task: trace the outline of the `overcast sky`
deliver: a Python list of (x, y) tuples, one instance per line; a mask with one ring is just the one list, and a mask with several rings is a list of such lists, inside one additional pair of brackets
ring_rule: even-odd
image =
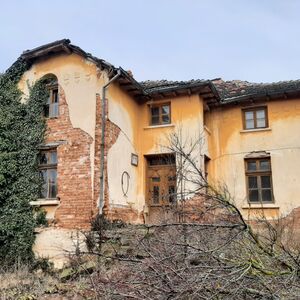
[(132, 71), (137, 80), (156, 79), (185, 80), (194, 78), (209, 79), (220, 77), (227, 80), (238, 79), (259, 82), (300, 79), (300, 0), (104, 0), (2, 0), (0, 4), (0, 71), (5, 71), (23, 51), (63, 38), (70, 38), (72, 43), (100, 58), (105, 59), (116, 66)]

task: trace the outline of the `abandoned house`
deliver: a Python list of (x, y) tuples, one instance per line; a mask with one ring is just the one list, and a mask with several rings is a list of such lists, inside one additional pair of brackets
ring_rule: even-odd
[(32, 65), (23, 75), (19, 85), (25, 97), (28, 93), (28, 85), (44, 77), (53, 78), (46, 113), (48, 129), (45, 144), (41, 146), (40, 168), (44, 179), (44, 187), (41, 198), (31, 204), (47, 210), (47, 218), (60, 229), (89, 228), (91, 217), (99, 210), (111, 218), (121, 219), (130, 223), (159, 222), (157, 210), (173, 201), (176, 187), (176, 156), (165, 149), (168, 134), (179, 132), (186, 139), (202, 136), (203, 142), (199, 155), (199, 165), (207, 174), (209, 182), (224, 182), (244, 215), (250, 218), (258, 210), (264, 210), (265, 215), (269, 218), (288, 214), (299, 205), (300, 187), (298, 183), (300, 164), (299, 134), (300, 130), (300, 81), (290, 81), (266, 84), (259, 84), (240, 81), (206, 80), (174, 81), (136, 81), (131, 73), (95, 57), (64, 39), (25, 52), (20, 56)]

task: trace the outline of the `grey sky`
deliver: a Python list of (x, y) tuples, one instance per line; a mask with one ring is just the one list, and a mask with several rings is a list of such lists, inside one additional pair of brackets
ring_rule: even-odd
[(0, 38), (1, 42), (0, 53), (0, 72), (11, 65), (24, 50), (63, 38), (70, 38), (73, 43), (96, 56), (105, 59), (117, 66), (121, 65), (125, 69), (130, 69), (137, 80), (156, 79), (185, 80), (196, 78), (210, 79), (220, 77), (227, 80), (235, 79), (262, 82), (296, 79), (300, 78), (300, 16), (300, 0), (125, 0), (53, 0), (49, 1), (35, 0), (1, 0), (0, 5)]

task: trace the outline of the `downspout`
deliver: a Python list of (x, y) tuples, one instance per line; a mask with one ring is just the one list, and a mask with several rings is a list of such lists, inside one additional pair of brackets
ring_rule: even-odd
[(116, 80), (121, 75), (121, 71), (122, 70), (118, 69), (117, 74), (105, 84), (102, 88), (102, 114), (101, 119), (102, 125), (100, 151), (100, 191), (99, 204), (98, 202), (99, 208), (99, 214), (101, 215), (103, 214), (104, 200), (104, 166), (105, 146), (105, 141), (106, 121), (106, 90), (110, 84)]

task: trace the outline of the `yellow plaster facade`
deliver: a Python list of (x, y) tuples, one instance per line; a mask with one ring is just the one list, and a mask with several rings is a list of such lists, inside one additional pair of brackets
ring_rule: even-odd
[[(169, 133), (181, 131), (184, 140), (203, 138), (202, 147), (199, 151), (199, 167), (203, 167), (203, 155), (209, 156), (208, 173), (209, 181), (213, 184), (225, 184), (245, 216), (251, 218), (262, 210), (269, 218), (287, 214), (300, 205), (300, 187), (299, 183), (300, 157), (299, 135), (300, 129), (300, 98), (289, 99), (281, 98), (258, 103), (243, 104), (243, 102), (225, 105), (214, 105), (207, 109), (208, 104), (199, 92), (189, 92), (181, 95), (175, 94), (158, 98), (140, 100), (121, 86), (120, 82), (116, 81), (109, 86), (107, 92), (108, 109), (107, 118), (119, 129), (119, 133), (107, 154), (107, 165), (108, 201), (111, 208), (131, 208), (142, 214), (147, 210), (146, 195), (147, 184), (146, 175), (147, 166), (146, 155), (166, 153), (167, 139)], [(92, 174), (91, 197), (94, 198), (94, 182), (101, 180), (95, 174), (95, 146), (97, 117), (96, 112), (96, 100), (97, 94), (101, 96), (102, 87), (111, 78), (109, 70), (100, 68), (94, 61), (77, 53), (61, 53), (36, 60), (22, 78), (19, 84), (20, 89), (24, 92), (24, 100), (28, 94), (27, 83), (31, 84), (48, 74), (54, 74), (65, 93), (72, 125), (88, 134), (93, 140), (90, 150), (90, 168), (88, 172)], [(245, 156), (256, 151), (267, 151), (271, 159), (274, 203), (249, 205), (247, 198), (245, 171)], [(257, 130), (243, 130), (242, 108), (253, 106), (267, 106), (269, 127)], [(150, 126), (150, 107), (155, 103), (169, 103), (171, 110), (171, 124)], [(125, 194), (122, 188), (122, 175), (125, 171), (129, 176), (128, 190)], [(138, 155), (138, 166), (131, 164), (131, 154)], [(55, 208), (51, 207), (52, 215)]]
[[(254, 217), (255, 214), (259, 215), (263, 212), (268, 217), (275, 217), (289, 214), (293, 209), (299, 207), (300, 202), (299, 195), (299, 178), (300, 162), (298, 158), (300, 154), (300, 146), (298, 136), (300, 128), (300, 99), (296, 98), (291, 100), (285, 99), (279, 99), (275, 101), (269, 101), (256, 104), (247, 105), (244, 107), (267, 106), (269, 124), (268, 128), (253, 130), (243, 130), (242, 108), (245, 106), (236, 105), (215, 109), (210, 112), (209, 122), (207, 126), (210, 130), (209, 141), (209, 156), (211, 160), (209, 169), (210, 181), (216, 184), (226, 184), (233, 197), (238, 205), (242, 210), (245, 216)], [(246, 188), (245, 167), (244, 160), (247, 155), (254, 151), (267, 151), (270, 155), (271, 161), (274, 203), (266, 204), (255, 204), (249, 205), (246, 194)]]

